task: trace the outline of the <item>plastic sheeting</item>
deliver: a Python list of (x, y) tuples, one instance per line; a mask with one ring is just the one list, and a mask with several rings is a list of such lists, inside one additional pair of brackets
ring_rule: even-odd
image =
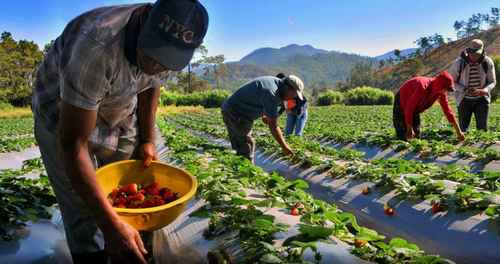
[(26, 228), (18, 230), (18, 239), (11, 241), (0, 241), (0, 263), (13, 264), (35, 263), (40, 264), (55, 264), (53, 263), (63, 264), (72, 263), (69, 250), (66, 243), (60, 212), (57, 210), (51, 220), (45, 219), (35, 223), (28, 223)]
[(19, 152), (0, 153), (0, 170), (5, 169), (19, 169), (22, 167), (24, 159), (25, 160), (40, 157), (40, 153), (38, 149), (38, 147), (32, 147)]
[[(213, 240), (204, 239), (203, 232), (208, 228), (209, 218), (191, 217), (188, 215), (203, 206), (204, 202), (199, 200), (191, 203), (183, 214), (180, 215), (176, 220), (166, 227), (153, 233), (153, 252), (155, 263), (189, 263), (198, 264), (207, 263), (207, 254), (212, 251), (224, 248), (225, 241), (231, 235), (222, 235), (218, 238)], [(317, 243), (318, 249), (322, 256), (322, 263), (357, 264), (355, 263), (364, 264), (371, 263), (360, 259), (350, 253), (350, 246), (336, 239), (333, 243)], [(280, 245), (288, 238), (298, 234), (298, 226), (300, 217), (291, 215), (278, 209), (273, 208), (266, 211), (264, 213), (276, 216), (275, 220), (280, 223), (288, 224), (290, 227), (287, 232), (278, 233), (274, 244)], [(304, 259), (312, 261), (314, 256), (309, 249), (305, 254)]]
[[(277, 172), (289, 179), (305, 179), (310, 185), (309, 192), (315, 197), (326, 201), (335, 203), (340, 209), (354, 214), (360, 224), (376, 230), (389, 237), (400, 237), (418, 245), (428, 253), (437, 254), (456, 262), (466, 264), (473, 263), (496, 264), (500, 263), (500, 234), (498, 225), (491, 222), (489, 217), (479, 212), (442, 212), (432, 215), (430, 202), (424, 201), (401, 201), (394, 190), (385, 192), (375, 189), (368, 195), (362, 195), (362, 189), (367, 186), (371, 188), (374, 184), (370, 182), (346, 178), (338, 179), (333, 179), (325, 174), (318, 173), (313, 167), (305, 170), (295, 165), (290, 165), (288, 161), (280, 159), (278, 154), (268, 155), (257, 151), (255, 160), (256, 164), (269, 172)], [(368, 159), (396, 157), (396, 153), (388, 153), (392, 150), (377, 150), (363, 146)], [(218, 139), (201, 132), (194, 132), (216, 143), (228, 146), (228, 142), (222, 139)], [(387, 202), (395, 208), (395, 216), (391, 217), (384, 214), (383, 207)], [(408, 152), (407, 155), (416, 155)], [(454, 185), (448, 181), (448, 185)], [(399, 157), (403, 154), (398, 153)]]
[[(487, 164), (478, 163), (470, 159), (461, 159), (457, 153), (452, 153), (437, 157), (429, 158), (420, 158), (418, 154), (410, 151), (402, 151), (398, 152), (390, 148), (383, 149), (376, 146), (370, 146), (363, 144), (357, 144), (353, 143), (347, 144), (341, 144), (326, 140), (321, 143), (338, 149), (343, 148), (350, 148), (365, 153), (365, 159), (371, 160), (374, 159), (380, 159), (397, 158), (419, 160), (425, 163), (435, 163), (439, 165), (447, 165), (452, 164), (470, 166), (475, 171), (500, 171), (500, 161), (498, 160), (492, 161)], [(500, 150), (500, 141), (487, 148)]]
[[(362, 189), (367, 186), (371, 187), (374, 183), (346, 178), (342, 179), (333, 179), (323, 174), (318, 173), (312, 168), (304, 171), (296, 166), (290, 166), (287, 162), (259, 152), (256, 156), (256, 163), (268, 171), (275, 171), (290, 179), (303, 179), (309, 182), (310, 186), (309, 192), (317, 198), (336, 203), (340, 209), (355, 214), (360, 223), (390, 237), (398, 236), (418, 245), (428, 253), (438, 254), (459, 263), (500, 263), (500, 251), (498, 247), (500, 243), (500, 236), (498, 232), (498, 227), (493, 224), (487, 216), (476, 212), (465, 212), (461, 213), (447, 212), (432, 214), (430, 204), (425, 201), (401, 201), (396, 198), (396, 191), (381, 192), (375, 188), (369, 195), (362, 195)], [(395, 209), (395, 216), (391, 217), (384, 214), (383, 208), (385, 203), (390, 203)]]

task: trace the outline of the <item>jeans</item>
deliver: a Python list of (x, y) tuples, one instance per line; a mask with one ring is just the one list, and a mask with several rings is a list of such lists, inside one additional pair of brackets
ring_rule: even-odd
[(476, 120), (476, 128), (479, 130), (487, 130), (488, 123), (489, 107), (489, 103), (485, 98), (473, 99), (464, 98), (458, 107), (459, 120), (461, 131), (465, 132), (468, 130), (471, 120), (473, 113)]
[(285, 135), (291, 135), (295, 129), (295, 135), (297, 136), (301, 136), (307, 120), (307, 111), (304, 111), (301, 115), (297, 115), (290, 113), (287, 114), (287, 119), (285, 131)]
[[(39, 146), (41, 156), (49, 178), (50, 183), (54, 191), (62, 215), (67, 242), (73, 258), (73, 263), (105, 263), (106, 255), (104, 251), (104, 237), (95, 220), (95, 215), (74, 189), (67, 174), (62, 161), (62, 154), (57, 132), (51, 131), (45, 127), (44, 122), (35, 116), (35, 137)], [(122, 152), (106, 153), (103, 151), (94, 152), (91, 149), (89, 155), (95, 168), (99, 167), (114, 161), (134, 158), (136, 154), (132, 153), (120, 153)], [(158, 140), (160, 137), (157, 130), (155, 131)]]

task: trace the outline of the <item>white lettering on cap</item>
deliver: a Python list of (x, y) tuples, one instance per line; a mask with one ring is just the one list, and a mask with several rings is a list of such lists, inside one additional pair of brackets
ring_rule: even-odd
[(183, 34), (183, 38), (184, 42), (189, 43), (189, 44), (193, 42), (194, 34), (194, 32), (192, 31), (186, 30)]
[(165, 14), (162, 19), (158, 26), (162, 30), (166, 33), (170, 34), (175, 38), (184, 41), (184, 42), (189, 44), (193, 42), (194, 36), (194, 32), (190, 30), (189, 30), (183, 25), (179, 23), (173, 19), (168, 15)]

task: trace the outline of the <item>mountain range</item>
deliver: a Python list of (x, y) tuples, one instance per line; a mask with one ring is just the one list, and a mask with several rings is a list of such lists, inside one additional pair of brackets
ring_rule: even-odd
[(236, 81), (248, 80), (263, 75), (275, 75), (280, 72), (287, 74), (295, 74), (302, 78), (307, 85), (333, 86), (337, 81), (344, 80), (348, 77), (353, 66), (358, 63), (373, 63), (378, 62), (376, 58), (336, 51), (329, 51), (316, 48), (310, 45), (302, 45), (293, 44), (279, 48), (261, 48), (253, 51), (238, 61), (226, 63), (227, 69), (226, 80), (229, 83)]

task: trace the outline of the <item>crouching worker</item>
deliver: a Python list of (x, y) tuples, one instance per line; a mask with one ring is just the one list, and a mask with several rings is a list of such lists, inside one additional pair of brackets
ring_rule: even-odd
[(120, 219), (97, 183), (95, 169), (113, 161), (135, 158), (145, 160), (145, 165), (156, 158), (154, 127), (155, 115), (159, 94), (159, 78), (169, 70), (178, 71), (183, 69), (191, 59), (195, 50), (201, 43), (207, 30), (208, 16), (205, 9), (199, 2), (191, 0), (159, 0), (154, 4), (140, 4), (103, 7), (85, 13), (72, 20), (47, 53), (38, 70), (32, 98), (35, 127), (35, 135), (48, 176), (61, 210), (67, 241), (74, 263), (146, 263), (145, 258), (146, 251), (138, 231)]
[(446, 71), (433, 78), (418, 76), (406, 81), (400, 88), (395, 97), (393, 111), (393, 122), (396, 133), (398, 139), (403, 140), (408, 140), (420, 136), (420, 114), (432, 106), (436, 100), (438, 101), (445, 115), (456, 131), (457, 137), (460, 141), (464, 140), (464, 136), (448, 103), (448, 97), (447, 93), (454, 91), (454, 82), (452, 76)]
[(264, 121), (268, 126), (273, 136), (283, 149), (284, 154), (289, 155), (293, 154), (292, 149), (288, 146), (278, 125), (277, 120), (279, 113), (279, 108), (283, 101), (296, 98), (303, 99), (303, 93), (304, 86), (302, 81), (296, 76), (291, 75), (282, 79), (276, 77), (268, 76), (260, 77), (249, 82), (241, 87), (229, 98), (222, 104), (222, 111), (223, 119), (227, 129), (232, 147), (238, 154), (247, 158), (253, 162), (255, 149), (255, 141), (251, 135), (252, 126), (254, 121), (262, 116)]

